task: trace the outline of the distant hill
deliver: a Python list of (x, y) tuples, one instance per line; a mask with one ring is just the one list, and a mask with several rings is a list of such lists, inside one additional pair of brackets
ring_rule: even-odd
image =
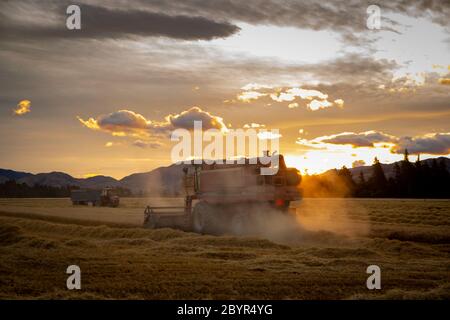
[(72, 186), (79, 186), (78, 179), (74, 178), (66, 173), (58, 172), (53, 172), (49, 173), (41, 173), (34, 175), (27, 176), (16, 180), (17, 183), (24, 183), (30, 186), (36, 185), (36, 184), (49, 186), (53, 187)]
[(33, 174), (0, 169), (0, 183), (3, 183), (9, 180), (13, 180), (19, 183), (24, 183), (30, 186), (39, 185), (55, 187), (59, 187), (74, 186), (84, 188), (101, 189), (105, 187), (114, 187), (119, 186), (119, 181), (111, 177), (101, 176), (97, 176), (84, 179), (76, 178), (73, 177), (68, 174), (61, 172), (56, 172)]
[(75, 178), (63, 172), (55, 172), (34, 174), (8, 170), (0, 169), (0, 184), (13, 179), (17, 183), (24, 183), (29, 186), (40, 185), (54, 187), (62, 187), (73, 186), (82, 188), (97, 189), (101, 189), (107, 187), (120, 187), (128, 189), (134, 194), (154, 194), (158, 195), (169, 194), (175, 194), (181, 190), (181, 184), (183, 173), (182, 169), (184, 165), (173, 165), (166, 167), (161, 167), (151, 171), (143, 173), (135, 173), (118, 180), (108, 176), (96, 176), (88, 178)]
[[(182, 191), (182, 184), (183, 168), (188, 165), (173, 165), (165, 167), (160, 167), (151, 171), (142, 173), (134, 173), (119, 180), (106, 176), (98, 176), (87, 178), (75, 178), (65, 173), (59, 172), (55, 172), (34, 174), (10, 170), (0, 169), (0, 183), (10, 180), (14, 180), (18, 183), (24, 183), (30, 186), (37, 184), (55, 187), (59, 187), (74, 186), (82, 188), (101, 189), (105, 187), (120, 187), (128, 189), (134, 194), (161, 195), (168, 195), (175, 194)], [(371, 166), (362, 166), (349, 169), (354, 179), (356, 179), (362, 171), (365, 177), (369, 178), (372, 173)], [(389, 179), (393, 174), (394, 163), (390, 164), (382, 164), (385, 174)], [(435, 160), (445, 161), (447, 169), (450, 172), (450, 159), (445, 157), (440, 157)], [(431, 166), (433, 159), (427, 159), (420, 161)], [(334, 170), (329, 170), (321, 175), (331, 174)]]
[(183, 167), (187, 165), (174, 165), (174, 164), (167, 167), (160, 167), (149, 172), (132, 174), (120, 180), (120, 186), (128, 189), (136, 194), (141, 192), (160, 195), (163, 194), (174, 194), (182, 190)]
[(120, 182), (112, 177), (100, 175), (84, 179), (77, 179), (80, 184), (80, 187), (85, 188), (99, 189), (103, 189), (105, 187), (115, 187), (120, 186)]
[(25, 177), (32, 176), (33, 176), (33, 174), (25, 172), (16, 171), (4, 169), (0, 169), (0, 180), (4, 179), (9, 180), (17, 180)]

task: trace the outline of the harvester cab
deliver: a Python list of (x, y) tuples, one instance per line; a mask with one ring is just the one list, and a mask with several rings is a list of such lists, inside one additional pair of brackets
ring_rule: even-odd
[(287, 213), (291, 201), (300, 200), (301, 196), (298, 187), (301, 181), (301, 177), (298, 170), (294, 168), (287, 168), (282, 155), (278, 155), (278, 171), (273, 175), (262, 175), (262, 169), (270, 166), (269, 161), (264, 161), (260, 158), (252, 159), (244, 159), (230, 163), (213, 163), (189, 164), (179, 169), (184, 171), (183, 182), (185, 192), (184, 207), (155, 207), (147, 206), (145, 213), (144, 226), (152, 228), (163, 227), (170, 227), (202, 233), (222, 233), (237, 225), (245, 230), (245, 225), (251, 214), (258, 214), (258, 211), (271, 209), (283, 213)]

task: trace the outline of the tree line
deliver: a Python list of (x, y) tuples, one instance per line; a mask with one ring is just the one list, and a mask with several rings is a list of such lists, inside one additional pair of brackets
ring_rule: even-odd
[[(72, 189), (73, 191), (81, 188), (77, 186), (71, 186), (57, 187), (37, 184), (30, 186), (25, 183), (18, 183), (14, 180), (10, 180), (0, 184), (0, 198), (63, 198), (70, 197)], [(128, 197), (132, 196), (131, 192), (128, 188), (117, 187), (113, 188), (114, 192), (120, 197)]]
[(385, 197), (390, 198), (450, 198), (450, 173), (447, 168), (444, 159), (438, 160), (433, 158), (430, 165), (426, 162), (420, 161), (419, 155), (416, 162), (410, 162), (407, 149), (403, 160), (394, 164), (393, 173), (390, 177), (387, 177), (379, 160), (375, 158), (369, 174), (367, 176), (361, 171), (357, 176), (353, 176), (350, 170), (344, 166), (325, 175), (304, 176), (302, 184), (303, 193), (305, 197), (366, 197), (381, 198)]
[(33, 186), (30, 186), (24, 183), (18, 183), (14, 180), (10, 180), (0, 184), (0, 197), (7, 198), (56, 198), (69, 197), (71, 190), (75, 187), (55, 187), (37, 184)]

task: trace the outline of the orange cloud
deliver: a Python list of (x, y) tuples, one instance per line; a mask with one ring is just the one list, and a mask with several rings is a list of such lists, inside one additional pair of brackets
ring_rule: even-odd
[(244, 124), (243, 128), (247, 128), (245, 129), (252, 128), (263, 128), (266, 126), (263, 124), (255, 123), (252, 123), (248, 124)]
[(440, 155), (445, 154), (445, 155), (450, 153), (450, 132), (445, 133), (430, 133), (422, 136), (408, 137), (401, 137), (395, 147), (391, 150), (396, 153), (403, 153), (406, 148), (412, 154), (424, 153), (431, 154)]
[(354, 132), (345, 132), (328, 136), (324, 136), (318, 137), (312, 140), (300, 139), (296, 142), (299, 144), (312, 147), (317, 147), (321, 148), (326, 147), (327, 144), (342, 145), (350, 145), (354, 147), (373, 147), (375, 143), (379, 143), (384, 142), (389, 143), (393, 143), (397, 141), (396, 137), (382, 132), (372, 131), (367, 131), (365, 132), (356, 133)]
[[(155, 148), (162, 145), (154, 139), (164, 137), (172, 130), (179, 128), (190, 130), (194, 128), (194, 121), (201, 121), (203, 130), (213, 129), (217, 129), (223, 132), (227, 132), (227, 128), (221, 117), (214, 115), (197, 107), (193, 107), (178, 114), (169, 114), (164, 120), (160, 122), (148, 120), (142, 115), (133, 111), (127, 110), (120, 110), (106, 115), (102, 115), (95, 118), (91, 117), (85, 120), (78, 116), (77, 118), (83, 126), (95, 131), (102, 131), (118, 137), (132, 137), (136, 139), (132, 144), (141, 148), (148, 147)], [(110, 147), (117, 143), (107, 142), (104, 147)]]
[(424, 135), (411, 137), (406, 136), (398, 137), (374, 130), (359, 133), (351, 132), (345, 132), (327, 136), (323, 136), (310, 140), (299, 138), (296, 143), (300, 145), (317, 149), (330, 149), (333, 145), (350, 146), (353, 148), (389, 148), (390, 152), (396, 154), (402, 154), (406, 148), (412, 154), (424, 153), (425, 154), (446, 155), (450, 153), (450, 132), (444, 133), (429, 133)]
[(147, 148), (156, 149), (162, 146), (163, 145), (159, 142), (155, 141), (147, 141), (137, 140), (133, 142), (132, 145), (141, 148)]
[(14, 114), (19, 115), (23, 115), (30, 112), (31, 105), (31, 101), (27, 100), (21, 100), (17, 105), (15, 109), (14, 110)]
[(262, 97), (269, 96), (273, 101), (280, 102), (289, 102), (288, 107), (292, 109), (300, 106), (295, 100), (298, 98), (311, 101), (311, 102), (307, 104), (308, 109), (314, 111), (320, 109), (327, 108), (335, 105), (342, 108), (345, 102), (341, 99), (337, 99), (332, 102), (328, 101), (328, 95), (318, 90), (312, 89), (306, 89), (298, 87), (282, 88), (275, 89), (271, 86), (255, 84), (256, 83), (251, 83), (241, 88), (243, 91), (237, 96), (238, 100), (245, 102), (249, 102), (253, 100), (256, 100)]
[(257, 133), (257, 135), (258, 139), (263, 140), (271, 140), (278, 139), (282, 137), (282, 135), (278, 133), (274, 133), (270, 131), (264, 131)]
[(165, 117), (166, 123), (160, 124), (160, 127), (165, 127), (170, 130), (181, 128), (191, 130), (194, 126), (194, 121), (201, 121), (203, 130), (213, 129), (217, 129), (224, 132), (228, 130), (222, 118), (214, 115), (197, 107), (193, 107), (189, 109), (178, 114), (171, 114)]
[(338, 107), (343, 108), (344, 104), (344, 100), (342, 99), (338, 99), (334, 100), (334, 102)]
[(238, 95), (237, 94), (237, 99), (244, 102), (249, 102), (252, 100), (256, 100), (261, 97), (268, 95), (257, 91), (245, 91)]
[(308, 109), (315, 111), (321, 109), (327, 108), (332, 106), (333, 104), (327, 100), (318, 100), (314, 99), (314, 100), (307, 104)]
[(130, 136), (137, 137), (148, 136), (150, 132), (149, 132), (153, 123), (140, 114), (129, 110), (120, 110), (106, 115), (102, 115), (96, 118), (91, 118), (84, 120), (80, 117), (76, 117), (84, 126), (92, 130), (98, 130), (110, 133), (114, 136)]

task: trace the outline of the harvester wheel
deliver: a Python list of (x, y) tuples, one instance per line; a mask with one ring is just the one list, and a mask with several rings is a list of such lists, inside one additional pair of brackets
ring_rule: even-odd
[(243, 235), (247, 232), (249, 221), (247, 212), (238, 212), (233, 215), (231, 221), (231, 232), (236, 235)]
[(192, 223), (193, 230), (198, 233), (214, 233), (214, 216), (213, 218), (214, 212), (214, 207), (204, 202), (200, 202), (195, 205), (193, 210)]
[(156, 218), (152, 216), (149, 217), (144, 220), (144, 228), (152, 229), (156, 228), (157, 224), (156, 222)]

